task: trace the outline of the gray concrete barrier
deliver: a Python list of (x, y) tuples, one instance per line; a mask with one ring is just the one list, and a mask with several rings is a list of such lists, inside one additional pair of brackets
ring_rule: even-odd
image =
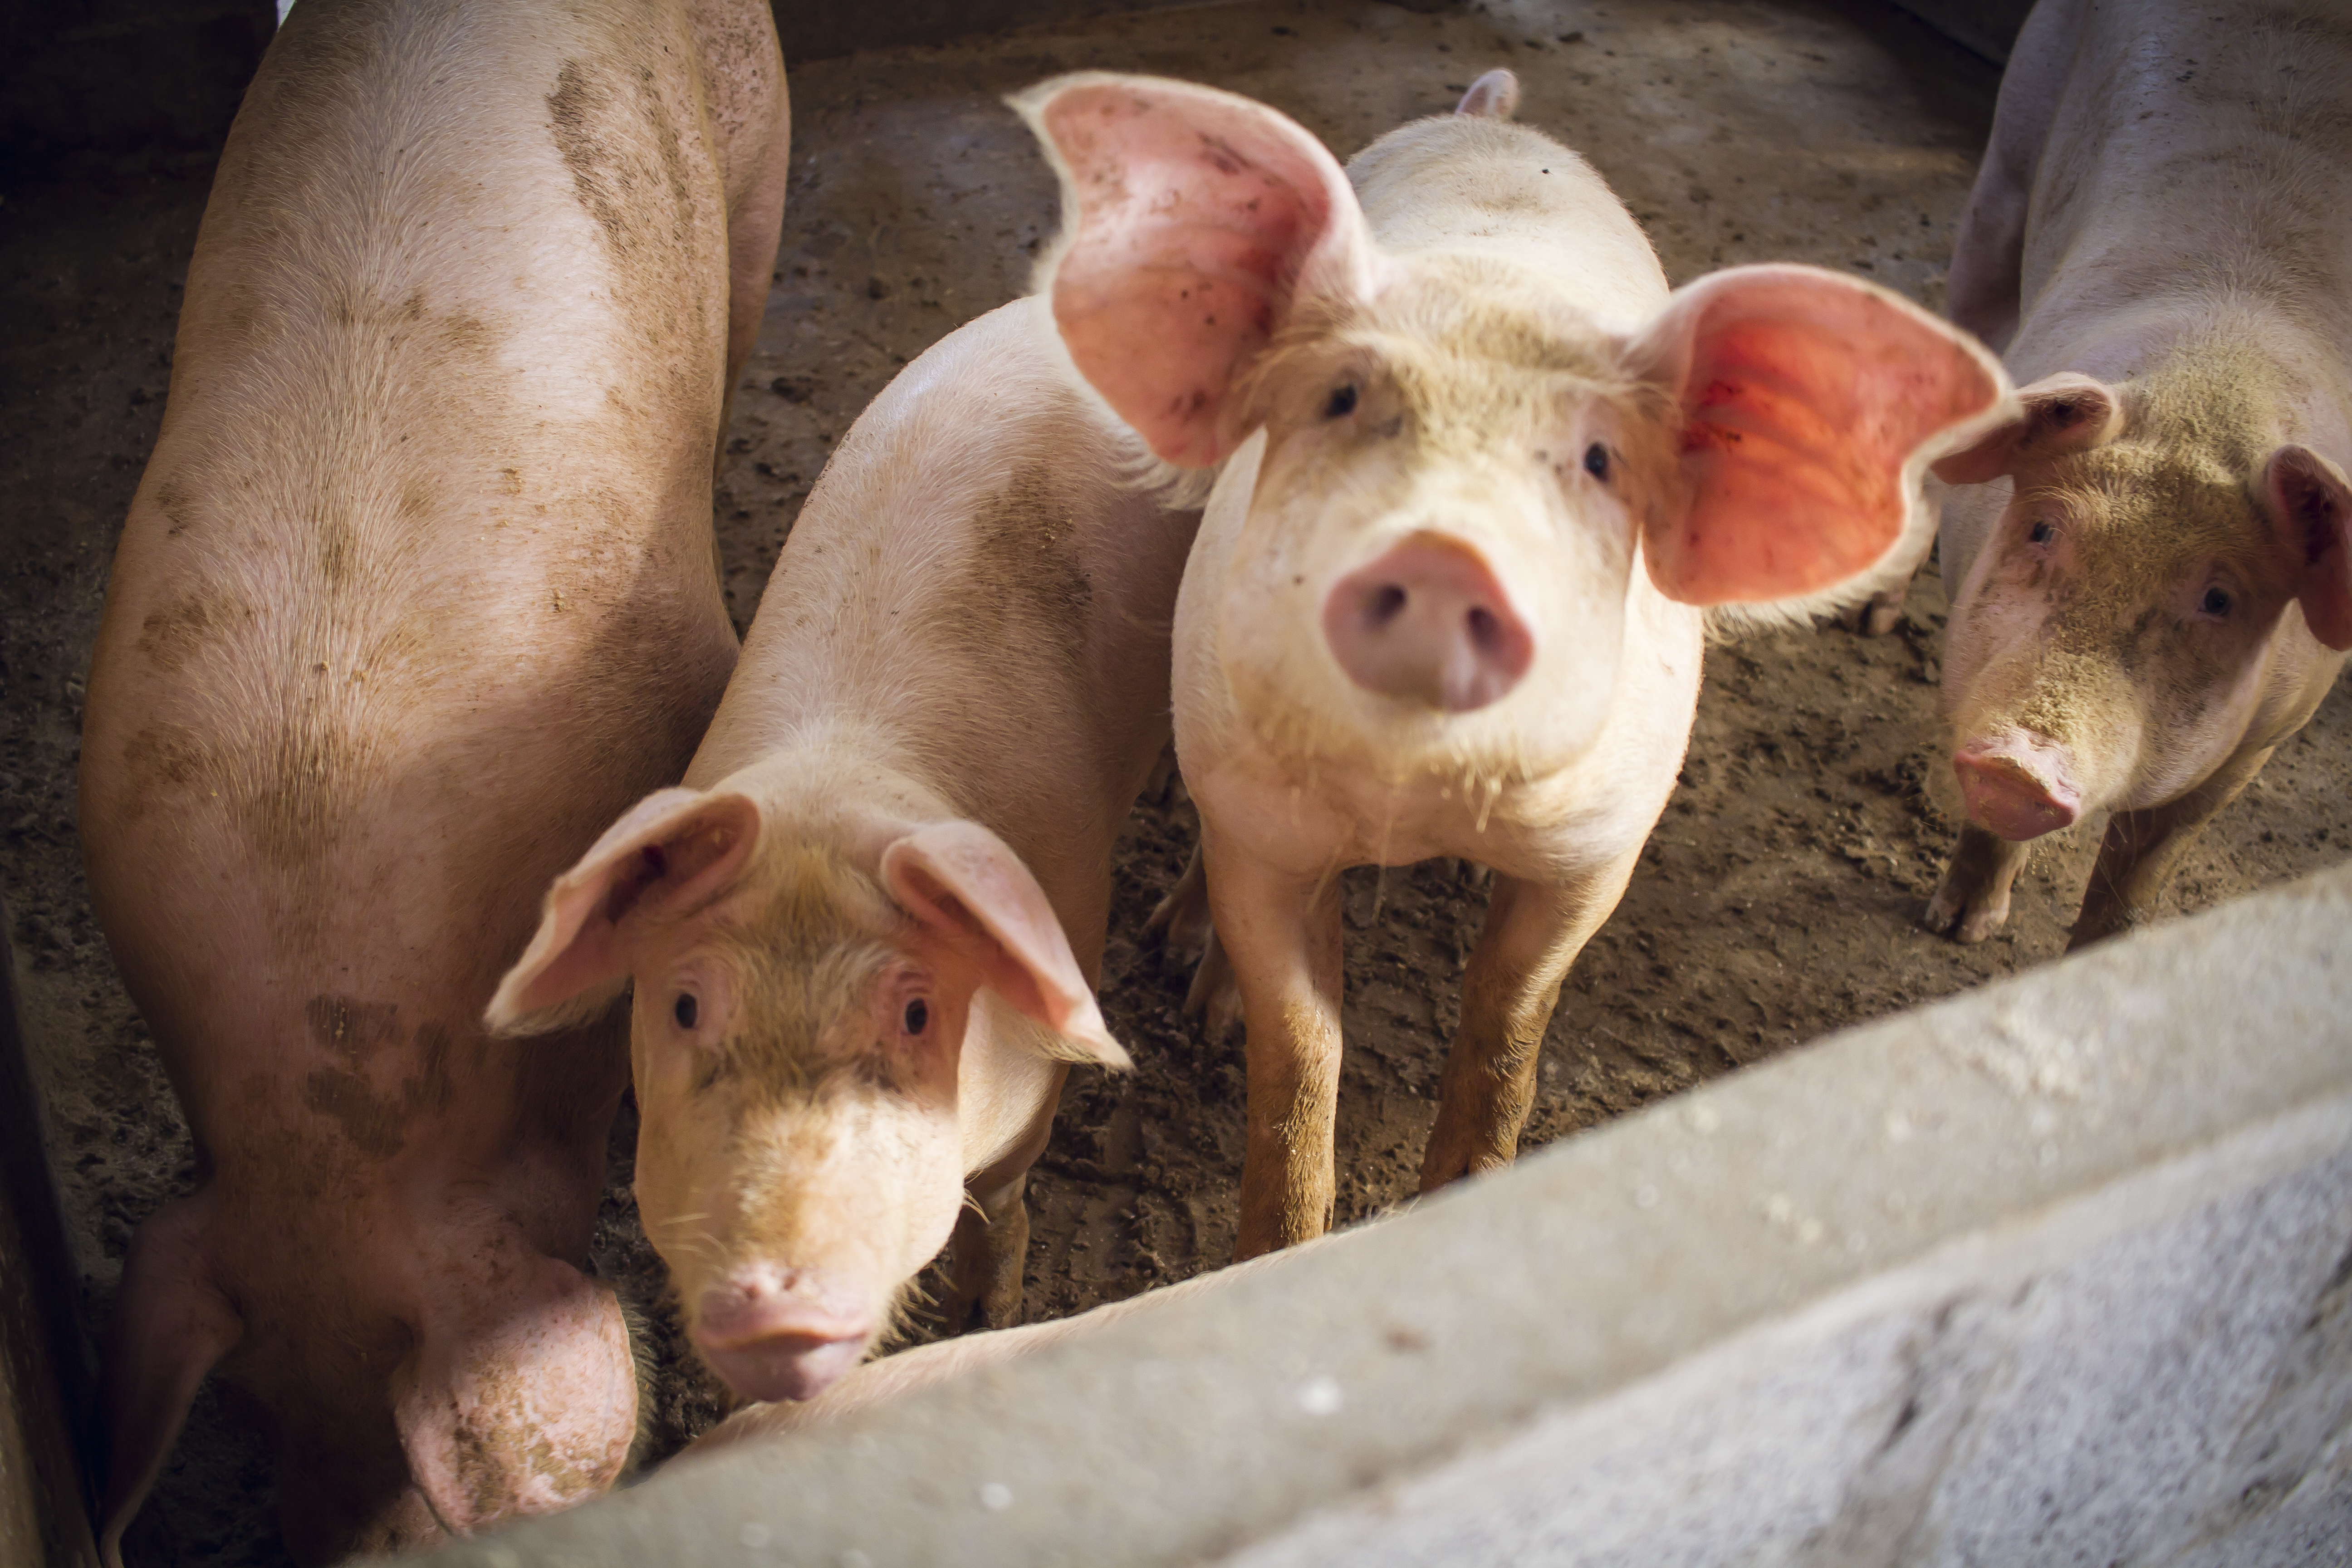
[(2352, 871), (2335, 871), (1811, 1047), (1533, 1154), (1516, 1167), (1220, 1286), (824, 1428), (688, 1463), (604, 1501), (440, 1553), (444, 1568), (675, 1563), (857, 1568), (891, 1564), (1311, 1563), (2305, 1564), (2352, 1561)]

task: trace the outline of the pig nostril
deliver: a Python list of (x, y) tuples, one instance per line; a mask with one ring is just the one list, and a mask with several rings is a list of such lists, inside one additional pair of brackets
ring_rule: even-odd
[(1492, 611), (1483, 606), (1475, 606), (1467, 612), (1466, 619), (1469, 635), (1474, 644), (1483, 651), (1495, 652), (1503, 638), (1500, 625)]
[(1395, 619), (1404, 609), (1409, 596), (1404, 588), (1392, 584), (1381, 585), (1370, 595), (1366, 603), (1366, 620), (1373, 628), (1383, 626)]

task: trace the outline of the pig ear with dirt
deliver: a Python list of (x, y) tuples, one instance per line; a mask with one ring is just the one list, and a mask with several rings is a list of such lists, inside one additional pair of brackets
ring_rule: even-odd
[(706, 907), (733, 887), (758, 845), (762, 822), (757, 802), (740, 794), (672, 788), (652, 794), (614, 824), (579, 862), (554, 883), (544, 900), (541, 924), (522, 958), (504, 977), (487, 1011), (486, 1021), (494, 1032), (511, 1035), (546, 1032), (591, 1018), (610, 1004), (628, 979), (634, 950), (653, 929)]
[(2063, 457), (2091, 450), (2116, 438), (2126, 423), (2121, 399), (2114, 389), (2090, 376), (2060, 372), (2019, 390), (2015, 413), (1932, 464), (1936, 476), (1948, 483), (1980, 483)]
[(1039, 292), (1049, 296), (1061, 342), (1080, 374), (1165, 463), (1193, 468), (1221, 463), (1247, 436), (1236, 394), (1249, 366), (1284, 325), (1307, 310), (1370, 297), (1380, 283), (1380, 255), (1343, 171), (1321, 142), (1283, 115), (1240, 96), (1185, 83), (1087, 73), (1055, 79), (1010, 100), (1037, 133), (1062, 180), (1065, 241), (1040, 267)]
[(1810, 611), (1812, 598), (1864, 577), (1929, 525), (1919, 500), (1923, 472), (1938, 454), (1977, 442), (2013, 411), (2000, 363), (1965, 334), (1878, 286), (1813, 267), (1770, 265), (1729, 268), (1685, 287), (1628, 345), (1629, 365), (1669, 398), (1672, 450), (1644, 509), (1643, 545), (1653, 583), (1685, 605)]

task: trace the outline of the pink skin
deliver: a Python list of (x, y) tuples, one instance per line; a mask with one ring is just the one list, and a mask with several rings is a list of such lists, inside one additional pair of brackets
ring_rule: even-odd
[(2064, 746), (2025, 731), (2011, 731), (1998, 741), (1980, 741), (1963, 747), (1953, 758), (1970, 820), (2011, 842), (2024, 842), (2071, 825), (2080, 812), (2080, 793), (2073, 781), (2071, 763)]
[[(608, 1009), (587, 1009), (529, 1047), (491, 1039), (478, 1020), (503, 967), (530, 935), (537, 893), (628, 803), (685, 767), (737, 654), (710, 556), (710, 483), (725, 392), (761, 320), (788, 168), (783, 73), (768, 10), (753, 3), (365, 5), (305, 0), (272, 41), (224, 152), (187, 283), (163, 428), (118, 546), (88, 690), (79, 817), (94, 907), (186, 1115), (197, 1152), (195, 1190), (147, 1216), (131, 1242), (105, 1362), (100, 1549), (110, 1564), (203, 1381), (215, 1371), (247, 1395), (276, 1441), (281, 1531), (299, 1562), (407, 1550), (575, 1503), (612, 1484), (635, 1436), (635, 1374), (619, 1301), (584, 1270), (626, 1058)], [(602, 187), (574, 174), (584, 145), (606, 160)]]
[(1474, 546), (1441, 534), (1422, 531), (1336, 584), (1326, 602), (1322, 626), (1334, 656), (1351, 679), (1368, 691), (1420, 701), (1451, 713), (1486, 707), (1508, 694), (1534, 659), (1535, 639), (1504, 588)]
[(1165, 510), (1129, 480), (1142, 453), (1058, 369), (1044, 301), (1023, 300), (968, 323), (925, 353), (858, 417), (794, 524), (733, 679), (681, 786), (644, 799), (548, 889), (540, 931), (491, 1000), (494, 1028), (535, 1033), (628, 985), (637, 1107), (636, 1202), (703, 1355), (728, 1383), (752, 1398), (808, 1398), (842, 1375), (892, 1322), (912, 1279), (947, 1246), (950, 1287), (936, 1310), (954, 1326), (1018, 1321), (1026, 1243), (1025, 1173), (1044, 1147), (1069, 1064), (1126, 1065), (1093, 997), (1110, 908), (1110, 847), (1168, 743), (1168, 624), (1197, 514)]
[[(1179, 82), (1088, 74), (1045, 84), (1017, 101), (1059, 162), (1069, 236), (1043, 281), (1074, 365), (1163, 460), (1184, 467), (1223, 463), (1175, 608), (1176, 746), (1202, 821), (1201, 869), (1179, 897), (1205, 898), (1215, 929), (1193, 996), (1218, 1012), (1229, 983), (1247, 1028), (1249, 1107), (1237, 1254), (1246, 1258), (1319, 1234), (1331, 1205), (1342, 950), (1333, 873), (1348, 866), (1463, 856), (1497, 872), (1422, 1176), (1423, 1190), (1509, 1161), (1532, 1094), (1536, 1051), (1570, 963), (1613, 907), (1675, 779), (1696, 698), (1706, 605), (1807, 605), (1876, 565), (1906, 537), (1924, 463), (1999, 417), (2008, 388), (1986, 354), (1920, 310), (1865, 284), (1805, 268), (1734, 268), (1670, 294), (1648, 241), (1596, 174), (1559, 144), (1502, 121), (1517, 93), (1506, 73), (1489, 73), (1455, 114), (1408, 124), (1340, 168), (1311, 135), (1263, 104)], [(1172, 931), (1201, 924), (1173, 901), (1158, 919)]]
[[(1948, 299), (1952, 319), (2001, 350), (2022, 387), (2018, 416), (1935, 464), (1951, 489), (1942, 507), (1941, 574), (1953, 603), (1943, 662), (1944, 702), (1970, 818), (1923, 923), (1968, 942), (1999, 931), (2034, 829), (2107, 813), (2104, 839), (2068, 942), (2077, 948), (2156, 919), (2173, 872), (2200, 834), (2318, 708), (2352, 646), (2351, 332), (2341, 307), (2352, 290), (2352, 136), (2334, 111), (2352, 80), (2352, 49), (2334, 7), (2306, 0), (2206, 5), (2043, 0), (2016, 41), (1978, 180), (1957, 235)], [(2283, 143), (2278, 124), (2311, 125), (2312, 135)]]

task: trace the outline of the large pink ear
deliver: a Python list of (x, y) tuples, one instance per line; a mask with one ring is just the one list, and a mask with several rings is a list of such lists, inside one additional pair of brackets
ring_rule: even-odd
[(100, 1548), (108, 1568), (121, 1568), (121, 1540), (175, 1443), (194, 1395), (209, 1372), (242, 1338), (243, 1320), (215, 1281), (203, 1245), (210, 1197), (203, 1194), (165, 1205), (139, 1226), (126, 1258), (102, 1392), (107, 1461), (100, 1510)]
[[(636, 1434), (638, 1389), (625, 1321), (614, 1291), (561, 1261), (531, 1251), (516, 1237), (499, 1247), (509, 1267), (495, 1276), (505, 1288), (483, 1300), (470, 1300), (436, 1279), (411, 1358), (394, 1376), (393, 1414), (412, 1479), (446, 1528), (467, 1536), (505, 1519), (552, 1512), (602, 1493), (617, 1479)], [(478, 1254), (465, 1264), (468, 1281), (482, 1268)]]
[(1817, 593), (1859, 576), (1885, 559), (1906, 535), (1925, 463), (1957, 441), (1969, 438), (2008, 405), (2009, 383), (1997, 360), (1964, 333), (1882, 288), (1817, 268), (1780, 265), (1728, 268), (1682, 289), (1630, 347), (1634, 369), (1668, 391), (1680, 426), (1670, 481), (1645, 519), (1644, 548), (1651, 577), (1666, 595), (1690, 605), (1759, 603)]
[(1982, 483), (2036, 463), (2102, 446), (2120, 434), (2126, 420), (2121, 400), (2111, 387), (2087, 375), (2062, 371), (2018, 391), (2019, 413), (1991, 428), (1972, 444), (1937, 459), (1932, 466), (1937, 477), (1949, 483)]
[(1084, 73), (1051, 79), (1011, 100), (1045, 143), (1061, 179), (1065, 234), (1040, 275), (1064, 342), (1078, 372), (1165, 462), (1190, 467), (1213, 466), (1250, 433), (1235, 427), (1234, 387), (1249, 363), (1304, 300), (1366, 299), (1374, 290), (1379, 255), (1341, 166), (1313, 135), (1274, 110), (1233, 93), (1144, 76)]
[(757, 803), (744, 795), (672, 788), (652, 794), (618, 820), (572, 869), (553, 882), (544, 900), (541, 925), (525, 954), (503, 978), (484, 1016), (488, 1028), (502, 1035), (542, 1032), (583, 1021), (605, 1006), (628, 975), (634, 945), (651, 922), (692, 912), (724, 893), (747, 864), (759, 839), (762, 819)]
[(887, 846), (880, 866), (891, 895), (927, 929), (980, 964), (986, 984), (1009, 1005), (1072, 1043), (1072, 1058), (1123, 1068), (1132, 1063), (1110, 1033), (1049, 900), (1024, 864), (999, 837), (975, 823), (957, 821), (929, 826)]
[(2327, 458), (2302, 446), (2290, 444), (2276, 449), (2265, 465), (2262, 489), (2273, 524), (2294, 574), (2295, 593), (2311, 632), (2323, 643), (2338, 652), (2352, 648), (2352, 490), (2342, 469)]

